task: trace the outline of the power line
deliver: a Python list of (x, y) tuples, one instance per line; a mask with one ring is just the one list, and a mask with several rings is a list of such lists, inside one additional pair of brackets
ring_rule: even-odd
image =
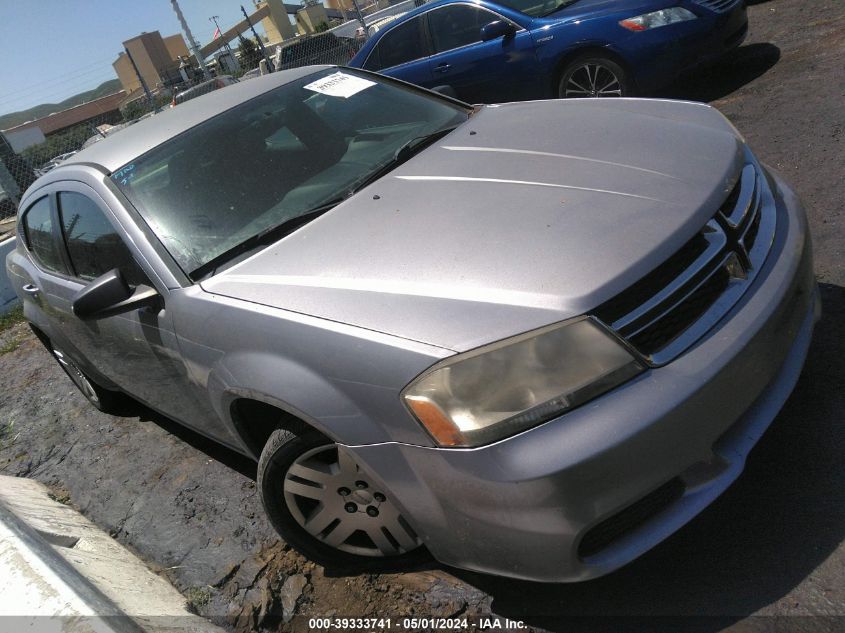
[[(55, 92), (56, 87), (70, 82), (81, 81), (85, 81), (84, 78), (98, 73), (104, 75), (110, 72), (116, 80), (118, 76), (114, 75), (114, 69), (111, 68), (99, 67), (61, 79), (51, 82), (46, 82), (31, 88), (17, 88), (14, 93), (22, 95), (29, 95), (50, 92)], [(14, 100), (17, 97), (7, 92), (3, 97), (0, 97), (0, 103), (10, 100)]]
[[(90, 61), (89, 63), (76, 67), (69, 72), (73, 73), (84, 72), (97, 67), (106, 67), (106, 65), (111, 66), (111, 63), (117, 59), (117, 55), (116, 54), (112, 56), (101, 58), (97, 61)], [(22, 89), (33, 87), (46, 83), (54, 83), (57, 79), (53, 79), (48, 76), (35, 82), (27, 84), (21, 86)], [(68, 73), (63, 71), (60, 75), (54, 77), (67, 77)]]
[[(102, 84), (106, 79), (107, 69), (97, 69), (60, 81), (58, 81), (50, 85), (45, 85), (34, 90), (17, 90), (13, 93), (7, 93), (4, 97), (0, 98), (0, 107), (4, 104), (19, 101), (23, 98), (36, 98), (44, 100), (67, 92), (67, 90), (72, 90), (72, 86), (61, 87), (70, 81), (82, 83), (87, 83), (99, 75), (103, 79)], [(82, 88), (79, 92), (86, 91)]]

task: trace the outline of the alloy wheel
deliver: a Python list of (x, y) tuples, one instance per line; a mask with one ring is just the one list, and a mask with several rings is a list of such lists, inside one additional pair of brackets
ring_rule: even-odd
[(564, 98), (580, 98), (591, 97), (596, 98), (619, 97), (623, 96), (623, 87), (619, 77), (608, 67), (599, 63), (587, 62), (577, 68), (569, 74), (564, 87)]
[(419, 548), (421, 541), (385, 492), (360, 469), (348, 451), (334, 444), (313, 448), (296, 459), (287, 470), (284, 481), (284, 495), (287, 508), (298, 524), (316, 539), (338, 550), (352, 554), (375, 557), (395, 556)]

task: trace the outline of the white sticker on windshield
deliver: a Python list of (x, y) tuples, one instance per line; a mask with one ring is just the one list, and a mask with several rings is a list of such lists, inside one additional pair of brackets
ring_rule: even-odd
[(304, 86), (305, 89), (330, 96), (347, 98), (376, 84), (375, 82), (351, 75), (340, 72), (336, 72)]

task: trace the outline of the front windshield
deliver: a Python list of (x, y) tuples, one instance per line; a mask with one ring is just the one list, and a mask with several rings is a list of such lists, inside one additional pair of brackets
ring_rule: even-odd
[(225, 256), (247, 240), (349, 194), (355, 187), (393, 161), (398, 151), (411, 141), (456, 126), (468, 118), (470, 110), (355, 71), (329, 69), (293, 81), (220, 114), (166, 142), (116, 171), (112, 177), (188, 276), (212, 261)]
[(498, 3), (532, 17), (542, 17), (555, 12), (564, 7), (574, 3), (577, 0), (497, 0)]

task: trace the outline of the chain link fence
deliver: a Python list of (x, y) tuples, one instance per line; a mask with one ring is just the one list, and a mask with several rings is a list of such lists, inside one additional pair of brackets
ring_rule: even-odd
[(147, 91), (139, 90), (129, 96), (118, 94), (49, 115), (36, 120), (17, 124), (5, 129), (0, 124), (0, 224), (14, 218), (21, 195), (35, 180), (81, 150), (147, 117), (206, 93), (271, 72), (317, 64), (346, 65), (370, 36), (403, 14), (429, 0), (406, 0), (385, 7), (383, 2), (361, 3), (363, 24), (352, 11), (343, 10), (346, 21), (331, 20), (316, 25), (316, 33), (298, 36), (276, 45), (261, 45), (254, 39), (241, 36), (231, 48), (227, 46), (207, 62), (208, 74), (189, 64), (159, 71), (159, 81)]

